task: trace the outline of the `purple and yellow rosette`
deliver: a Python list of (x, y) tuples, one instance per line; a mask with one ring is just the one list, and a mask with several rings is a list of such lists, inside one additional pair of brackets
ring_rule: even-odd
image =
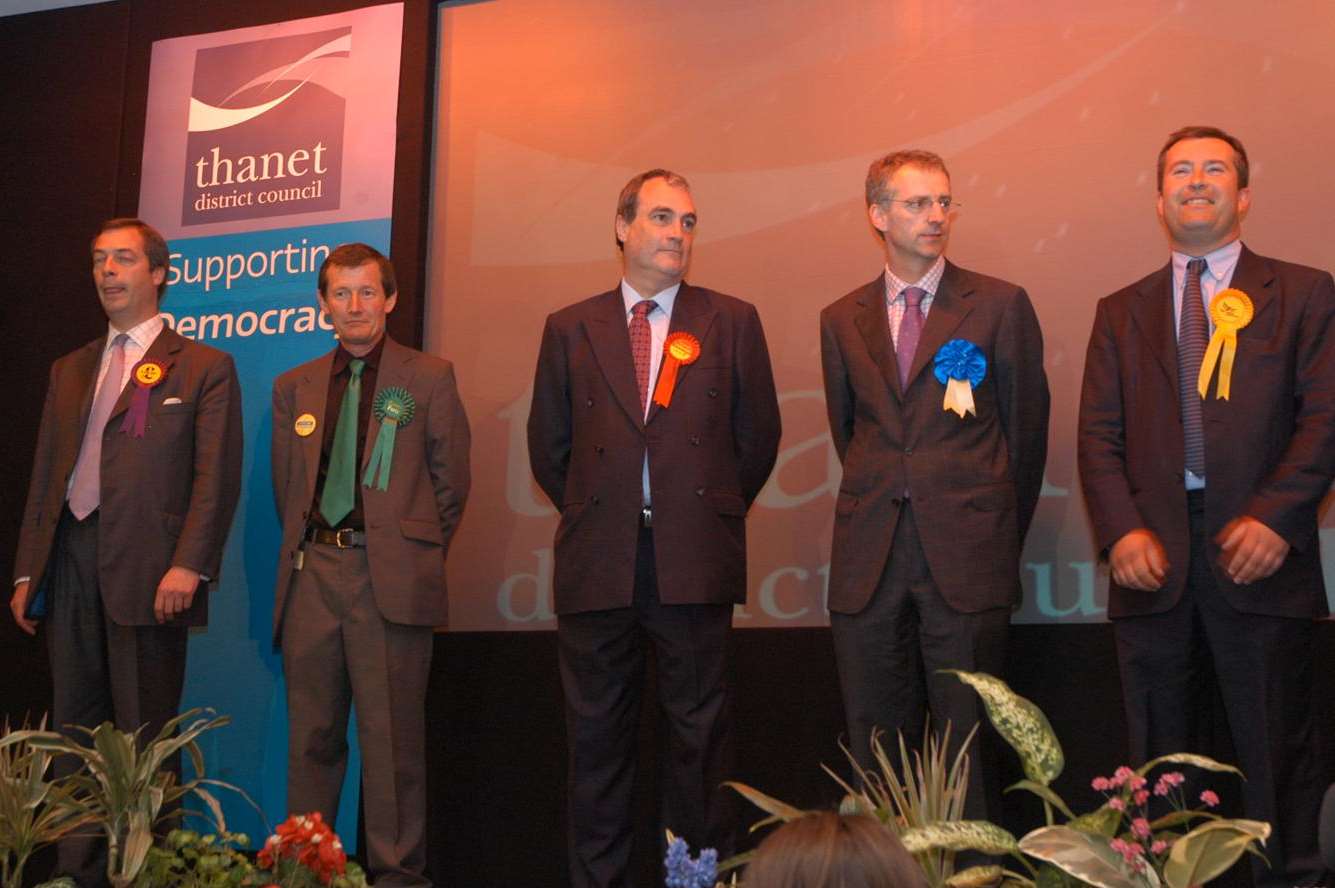
[(134, 389), (127, 412), (120, 428), (120, 432), (141, 439), (145, 434), (149, 409), (150, 392), (166, 378), (167, 372), (166, 366), (156, 361), (142, 360), (133, 368), (131, 377), (134, 384)]
[(966, 339), (954, 339), (943, 344), (934, 357), (934, 373), (938, 381), (946, 386), (943, 410), (953, 411), (962, 418), (968, 413), (977, 416), (973, 393), (973, 388), (981, 383), (986, 376), (987, 360), (979, 347)]
[(1231, 391), (1231, 378), (1237, 346), (1237, 331), (1251, 323), (1254, 312), (1253, 304), (1248, 295), (1239, 289), (1229, 288), (1217, 293), (1210, 302), (1209, 313), (1215, 329), (1203, 357), (1198, 377), (1198, 391), (1201, 398), (1206, 398), (1210, 379), (1218, 362), (1219, 373), (1216, 391), (1216, 399), (1229, 400)]
[(386, 387), (376, 393), (372, 406), (374, 415), (381, 425), (362, 480), (363, 487), (388, 490), (397, 430), (410, 424), (415, 412), (415, 401), (410, 393), (403, 387)]

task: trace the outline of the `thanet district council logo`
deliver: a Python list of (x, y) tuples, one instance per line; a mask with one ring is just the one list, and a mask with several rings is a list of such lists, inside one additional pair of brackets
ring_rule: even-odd
[(182, 226), (338, 209), (340, 203), (345, 99), (334, 90), (346, 76), (352, 48), (352, 27), (207, 48), (197, 52), (190, 101), (182, 214)]

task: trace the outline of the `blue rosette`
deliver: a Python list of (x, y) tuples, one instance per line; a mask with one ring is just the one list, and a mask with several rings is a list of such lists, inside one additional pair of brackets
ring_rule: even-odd
[(952, 411), (962, 418), (967, 414), (977, 415), (972, 390), (985, 379), (987, 368), (987, 360), (980, 347), (965, 339), (954, 339), (943, 344), (934, 357), (934, 375), (946, 388), (942, 410)]

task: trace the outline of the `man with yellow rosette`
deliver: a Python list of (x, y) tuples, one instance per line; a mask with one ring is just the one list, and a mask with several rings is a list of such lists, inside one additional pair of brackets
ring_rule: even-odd
[[(219, 575), (224, 547), (240, 492), (243, 446), (241, 392), (231, 356), (185, 338), (165, 326), (158, 308), (167, 288), (169, 245), (155, 228), (136, 218), (106, 221), (91, 245), (91, 275), (108, 324), (106, 335), (55, 361), (51, 370), (16, 557), (12, 615), (22, 629), (32, 634), (44, 622), (55, 694), (48, 725), (64, 730), (73, 725), (91, 729), (106, 721), (151, 740), (178, 711), (185, 677), (189, 629), (207, 625), (209, 588)], [(60, 844), (56, 869), (86, 887), (107, 885), (104, 841), (75, 837)], [(61, 758), (56, 771), (70, 771), (74, 763)], [(179, 755), (167, 764), (179, 772)]]
[(369, 870), (377, 886), (426, 886), (425, 702), (435, 627), (446, 622), (445, 558), (469, 491), (469, 429), (450, 362), (402, 346), (385, 334), (385, 322), (398, 297), (391, 261), (366, 244), (345, 244), (332, 251), (319, 269), (317, 298), (340, 339), (334, 351), (277, 377), (273, 389), (272, 473), (283, 536), (275, 589), (274, 639), (282, 651), (289, 711), (288, 810), (294, 813), (320, 812), (328, 823), (335, 822), (347, 758), (346, 736), (350, 704), (356, 705)]
[[(631, 859), (633, 798), (640, 703), (649, 649), (656, 655), (658, 699), (663, 712), (663, 806), (655, 837), (670, 827), (695, 847), (712, 846), (727, 856), (737, 812), (719, 783), (732, 777), (727, 653), (733, 605), (746, 599), (745, 516), (776, 460), (781, 425), (765, 337), (755, 308), (744, 301), (684, 283), (698, 216), (686, 180), (659, 168), (634, 177), (622, 190), (613, 224), (624, 271), (619, 287), (555, 312), (546, 319), (527, 430), (533, 475), (562, 515), (555, 539), (554, 591), (561, 678), (566, 701), (571, 885), (578, 888), (636, 885)], [(661, 861), (661, 849), (641, 848)]]
[[(832, 441), (844, 468), (835, 508), (829, 583), (830, 617), (852, 752), (865, 768), (873, 765), (869, 739), (877, 727), (916, 746), (922, 737), (926, 709), (936, 733), (950, 723), (955, 748), (983, 715), (977, 695), (942, 669), (1003, 673), (1010, 613), (1020, 596), (1019, 558), (1041, 489), (1046, 453), (1049, 400), (1040, 327), (1024, 289), (959, 267), (943, 258), (957, 204), (943, 160), (932, 152), (895, 152), (871, 163), (864, 187), (869, 222), (884, 245), (885, 266), (875, 278), (824, 309), (820, 318), (822, 367)], [(973, 748), (965, 814), (971, 818), (999, 817), (1000, 791), (990, 737)]]
[(1311, 709), (1313, 621), (1327, 612), (1318, 541), (1318, 508), (1335, 475), (1335, 283), (1329, 273), (1256, 255), (1238, 239), (1250, 202), (1247, 154), (1238, 139), (1214, 127), (1190, 126), (1172, 134), (1158, 156), (1158, 213), (1168, 234), (1172, 257), (1165, 267), (1099, 302), (1087, 354), (1079, 422), (1079, 469), (1097, 545), (1111, 571), (1108, 611), (1114, 624), (1133, 759), (1139, 763), (1171, 751), (1209, 753), (1206, 721), (1218, 686), (1239, 763), (1247, 778), (1241, 787), (1247, 817), (1271, 823), (1275, 831), (1253, 867), (1257, 885), (1321, 885), (1316, 830), (1323, 778), (1315, 756)]

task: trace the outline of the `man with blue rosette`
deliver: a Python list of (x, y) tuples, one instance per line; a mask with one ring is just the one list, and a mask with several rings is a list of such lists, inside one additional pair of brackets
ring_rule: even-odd
[(273, 390), (272, 468), (275, 497), (283, 528), (275, 594), (274, 639), (282, 651), (289, 707), (288, 810), (295, 813), (320, 812), (328, 823), (335, 820), (347, 759), (346, 736), (350, 705), (356, 704), (369, 870), (377, 886), (426, 886), (425, 703), (434, 629), (447, 621), (445, 558), (469, 491), (469, 429), (450, 362), (404, 347), (385, 335), (385, 322), (398, 297), (391, 261), (366, 244), (345, 244), (332, 251), (320, 267), (318, 300), (340, 339), (334, 351), (277, 377)]
[[(870, 738), (877, 728), (919, 744), (927, 710), (935, 733), (949, 725), (955, 749), (983, 715), (975, 693), (940, 669), (1002, 673), (1010, 615), (1020, 596), (1019, 557), (1037, 503), (1045, 464), (1049, 401), (1039, 324), (1025, 291), (1018, 286), (960, 268), (943, 258), (957, 209), (945, 163), (934, 153), (912, 150), (890, 154), (871, 163), (864, 188), (868, 217), (885, 250), (885, 268), (876, 278), (823, 309), (820, 320), (822, 365), (831, 435), (844, 469), (835, 507), (828, 605), (852, 753), (862, 767), (873, 767)], [(999, 815), (999, 784), (990, 740), (974, 747), (965, 814), (972, 819)]]
[(1217, 687), (1245, 783), (1240, 784), (1247, 818), (1270, 822), (1274, 834), (1252, 866), (1257, 885), (1325, 885), (1315, 837), (1323, 780), (1316, 754), (1312, 709), (1314, 620), (1328, 613), (1318, 538), (1319, 509), (1335, 475), (1335, 283), (1328, 272), (1256, 255), (1240, 242), (1241, 223), (1250, 207), (1248, 158), (1239, 139), (1215, 127), (1193, 126), (1172, 133), (1158, 156), (1158, 213), (1169, 239), (1171, 258), (1160, 270), (1099, 301), (1088, 348), (1079, 418), (1079, 470), (1097, 547), (1108, 560), (1111, 576), (1108, 611), (1114, 625), (1133, 763), (1174, 752), (1209, 753), (1208, 719)]

